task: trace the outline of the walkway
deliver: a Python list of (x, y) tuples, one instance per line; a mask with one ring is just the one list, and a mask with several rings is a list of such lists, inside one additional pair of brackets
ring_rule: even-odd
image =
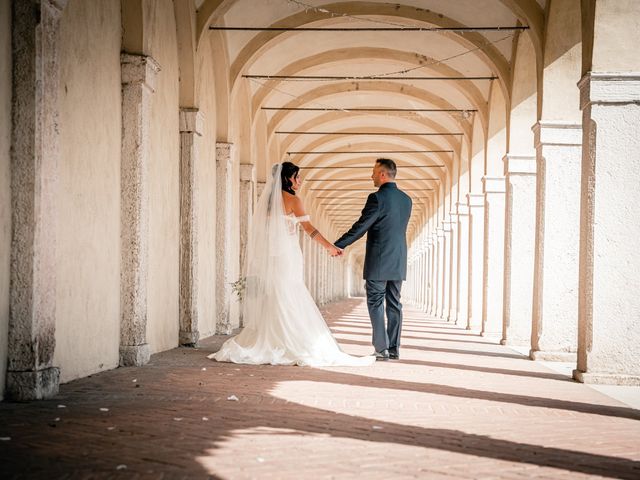
[[(65, 384), (56, 400), (24, 404), (0, 403), (0, 466), (2, 478), (273, 478), (434, 479), (477, 478), (487, 479), (640, 478), (640, 412), (504, 347), (445, 323), (428, 320), (416, 311), (406, 312), (401, 362), (379, 362), (371, 368), (307, 368), (216, 364), (205, 357), (220, 344), (221, 338), (208, 338), (200, 349), (177, 349), (153, 356), (150, 364), (142, 368), (122, 368)], [(341, 344), (352, 354), (368, 354), (370, 329), (363, 300), (354, 299), (329, 306), (324, 312)]]

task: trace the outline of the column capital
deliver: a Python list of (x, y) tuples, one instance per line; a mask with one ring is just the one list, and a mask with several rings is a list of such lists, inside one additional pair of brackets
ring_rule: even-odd
[(640, 102), (640, 72), (587, 72), (577, 84), (580, 90), (580, 108), (583, 110), (588, 106), (592, 104), (606, 104), (635, 103)]
[(482, 194), (474, 193), (471, 193), (467, 194), (467, 200), (468, 206), (469, 208), (473, 208), (484, 207), (484, 200), (485, 196), (482, 192)]
[(162, 70), (158, 62), (150, 56), (137, 54), (132, 54), (123, 52), (121, 55), (121, 82), (123, 85), (140, 83), (152, 92), (155, 92), (155, 87), (157, 74)]
[(204, 116), (197, 108), (180, 108), (179, 117), (179, 129), (180, 133), (193, 133), (201, 136), (203, 132), (204, 122)]
[(494, 193), (505, 193), (506, 188), (505, 177), (490, 177), (486, 176), (482, 178), (483, 185), (483, 189), (485, 194)]
[(255, 171), (256, 169), (254, 164), (240, 164), (240, 180), (243, 181), (255, 181)]
[(582, 124), (551, 121), (538, 121), (532, 128), (534, 135), (534, 144), (536, 149), (543, 146), (548, 145), (582, 146)]
[(504, 172), (506, 176), (515, 175), (536, 175), (536, 155), (523, 155), (507, 154), (503, 157), (504, 167)]

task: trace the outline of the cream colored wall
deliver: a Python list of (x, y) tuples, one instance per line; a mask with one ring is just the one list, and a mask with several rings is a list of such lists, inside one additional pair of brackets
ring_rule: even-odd
[(10, 251), (11, 235), (11, 202), (10, 179), (10, 147), (11, 125), (11, 16), (10, 0), (0, 0), (0, 400), (3, 398), (7, 360), (7, 336), (9, 316)]
[(535, 155), (534, 142), (532, 127), (537, 119), (536, 64), (534, 47), (528, 34), (519, 35), (516, 53), (511, 98), (511, 107), (509, 129), (509, 153), (520, 155)]
[(153, 353), (178, 346), (179, 257), (179, 77), (176, 30), (172, 0), (160, 0), (144, 3), (144, 20), (145, 30), (148, 35), (149, 54), (159, 63), (161, 70), (158, 74), (156, 88), (151, 101), (150, 154), (148, 174), (149, 186), (149, 247), (147, 340)]
[(216, 200), (216, 104), (215, 95), (212, 47), (210, 37), (206, 37), (201, 44), (197, 53), (197, 89), (200, 96), (198, 106), (204, 118), (204, 130), (202, 136), (198, 138), (197, 177), (196, 175), (197, 189), (198, 245), (198, 316), (200, 339), (215, 334), (216, 320), (216, 270), (215, 236), (216, 232), (215, 208)]
[(82, 0), (71, 0), (64, 11), (61, 23), (60, 56), (60, 150), (57, 209), (57, 296), (55, 365), (60, 367), (62, 382), (116, 367), (118, 362), (120, 305), (120, 147), (121, 142), (120, 27), (120, 0), (105, 0), (89, 3)]
[(503, 158), (506, 152), (506, 110), (505, 99), (501, 88), (495, 80), (492, 85), (489, 103), (489, 119), (487, 140), (485, 174), (490, 177), (501, 176), (503, 172)]
[(581, 64), (582, 60), (581, 37), (580, 0), (551, 1), (548, 17), (546, 32), (543, 83), (542, 120), (546, 121), (581, 122), (581, 114), (579, 106), (579, 91), (576, 85), (581, 76)]
[(640, 64), (636, 48), (631, 47), (640, 44), (640, 2), (636, 0), (600, 0), (596, 3), (595, 12), (594, 35), (591, 70), (599, 72), (619, 72), (630, 71), (639, 72)]

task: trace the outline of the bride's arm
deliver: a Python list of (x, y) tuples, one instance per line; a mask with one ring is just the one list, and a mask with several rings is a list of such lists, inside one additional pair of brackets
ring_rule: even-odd
[[(313, 239), (325, 248), (333, 256), (341, 254), (341, 250), (331, 243), (314, 227), (310, 221), (304, 221), (300, 223), (305, 232)], [(306, 216), (303, 204), (299, 197), (294, 197), (293, 199), (292, 212), (298, 217)]]

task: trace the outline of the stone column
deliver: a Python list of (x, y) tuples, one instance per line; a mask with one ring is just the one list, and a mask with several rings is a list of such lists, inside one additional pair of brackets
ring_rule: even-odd
[(602, 383), (640, 386), (640, 346), (638, 278), (640, 270), (640, 223), (638, 219), (640, 164), (640, 72), (620, 73), (590, 73), (585, 75), (579, 83), (584, 130), (584, 145), (582, 161), (581, 225), (580, 236), (578, 364), (573, 376), (576, 380), (587, 383)]
[(197, 137), (202, 136), (203, 126), (202, 114), (197, 109), (189, 108), (181, 108), (179, 115), (180, 141), (180, 285), (179, 312), (179, 344), (185, 346), (195, 346), (199, 339), (197, 297), (198, 293), (198, 235), (197, 200), (198, 196), (197, 187), (197, 166), (198, 160)]
[(504, 233), (505, 211), (505, 177), (483, 177), (483, 184), (485, 196), (484, 261), (483, 269), (484, 273), (482, 326), (481, 336), (502, 337), (503, 313), (504, 261)]
[(230, 334), (233, 329), (230, 316), (231, 283), (237, 279), (231, 279), (231, 247), (232, 213), (233, 157), (233, 144), (229, 143), (217, 142), (216, 147), (216, 250), (217, 255), (216, 268), (216, 305), (217, 309), (216, 328), (216, 334)]
[(533, 300), (532, 311), (532, 342), (530, 356), (534, 359), (557, 361), (575, 361), (577, 344), (578, 280), (580, 176), (582, 134), (580, 125), (540, 122), (534, 126), (537, 166), (536, 182), (537, 186)]
[(469, 209), (469, 213), (468, 276), (468, 313), (467, 330), (480, 331), (482, 326), (483, 302), (483, 275), (484, 253), (484, 207), (485, 195), (471, 193), (467, 195), (467, 201)]
[(533, 284), (534, 247), (535, 227), (536, 163), (535, 156), (520, 156), (508, 154), (504, 158), (506, 180), (505, 248), (503, 311), (503, 334), (501, 342), (504, 345), (531, 345), (531, 327)]
[(254, 208), (255, 172), (255, 165), (251, 164), (240, 164), (240, 193), (239, 197), (240, 215), (240, 270), (244, 276), (247, 244), (250, 232), (251, 225), (250, 224)]
[(443, 233), (442, 244), (442, 257), (443, 261), (442, 276), (443, 276), (442, 283), (442, 302), (441, 317), (446, 320), (448, 320), (450, 308), (450, 301), (451, 273), (450, 269), (451, 265), (451, 251), (450, 247), (451, 241), (451, 222), (443, 222), (442, 235)]
[(445, 258), (445, 251), (444, 247), (445, 243), (445, 238), (444, 229), (441, 227), (436, 230), (437, 255), (436, 292), (436, 310), (435, 315), (439, 318), (443, 318), (444, 306), (444, 288), (445, 274), (444, 270)]
[(121, 58), (122, 80), (122, 147), (121, 170), (121, 240), (122, 244), (121, 287), (121, 307), (120, 366), (138, 366), (146, 364), (150, 357), (150, 350), (146, 340), (147, 318), (147, 293), (149, 244), (148, 231), (149, 203), (148, 196), (148, 168), (150, 151), (149, 136), (151, 95), (154, 91), (156, 77), (161, 68), (151, 57), (122, 53)]
[(428, 260), (429, 265), (428, 288), (429, 303), (427, 313), (430, 315), (435, 315), (436, 311), (436, 278), (437, 238), (433, 233), (428, 240), (429, 247)]
[(463, 325), (468, 328), (469, 296), (469, 227), (470, 220), (468, 204), (464, 203), (457, 203), (457, 233), (458, 231), (456, 247), (458, 260), (457, 265), (457, 277), (458, 279), (457, 286), (456, 325)]
[(58, 103), (59, 71), (58, 57), (59, 41), (59, 23), (66, 1), (12, 2), (12, 40), (13, 74), (12, 78), (11, 197), (12, 222), (10, 312), (8, 337), (7, 398), (22, 401), (49, 398), (57, 394), (59, 386), (59, 369), (52, 365), (55, 348), (56, 290), (55, 197), (59, 146)]
[(449, 289), (450, 294), (449, 305), (449, 309), (447, 319), (450, 322), (457, 323), (458, 284), (458, 251), (457, 247), (458, 237), (458, 224), (457, 213), (451, 213), (450, 232), (450, 239), (447, 248), (449, 252), (449, 270), (450, 274)]

